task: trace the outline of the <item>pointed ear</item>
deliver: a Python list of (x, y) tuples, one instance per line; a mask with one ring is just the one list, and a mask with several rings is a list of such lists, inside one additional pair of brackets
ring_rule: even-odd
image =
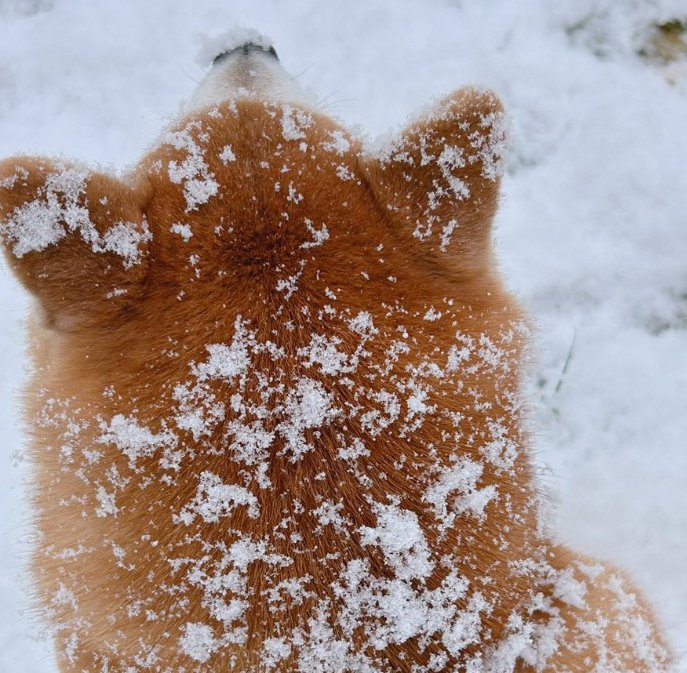
[(66, 164), (38, 158), (19, 157), (0, 162), (0, 242), (10, 265), (18, 279), (38, 300), (44, 312), (46, 323), (60, 329), (73, 329), (89, 325), (106, 324), (122, 314), (141, 293), (148, 266), (147, 246), (151, 238), (143, 213), (147, 190), (145, 186), (129, 186), (114, 177)]
[(490, 248), (490, 227), (497, 205), (502, 156), (506, 139), (506, 124), (501, 102), (492, 92), (465, 87), (441, 101), (428, 115), (410, 126), (365, 162), (368, 179), (381, 206), (387, 211), (395, 226), (416, 239), (421, 250), (430, 255), (445, 255), (466, 270), (480, 270), (488, 260)]

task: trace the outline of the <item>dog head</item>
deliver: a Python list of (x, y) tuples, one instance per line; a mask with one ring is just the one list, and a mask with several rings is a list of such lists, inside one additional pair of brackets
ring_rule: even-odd
[[(39, 304), (43, 316), (31, 413), (44, 484), (36, 496), (43, 538), (38, 564), (44, 596), (66, 641), (71, 630), (108, 634), (108, 648), (130, 658), (142, 655), (144, 641), (175, 660), (241, 659), (245, 642), (273, 642), (291, 624), (301, 644), (315, 638), (318, 626), (337, 624), (358, 654), (442, 641), (430, 619), (406, 628), (392, 611), (346, 603), (336, 586), (380, 595), (403, 590), (445, 620), (476, 625), (469, 634), (436, 645), (455, 658), (483, 637), (496, 642), (525, 589), (512, 575), (513, 562), (530, 557), (534, 507), (519, 425), (519, 363), (524, 334), (520, 312), (499, 282), (492, 259), (490, 229), (497, 204), (504, 125), (500, 102), (489, 92), (467, 87), (440, 101), (373, 153), (335, 120), (305, 102), (269, 45), (252, 41), (220, 54), (180, 120), (170, 127), (131, 173), (121, 178), (47, 160), (16, 158), (0, 163), (0, 232), (9, 263)], [(302, 583), (301, 598), (284, 600), (283, 582)], [(96, 556), (65, 555), (63, 548), (97, 550)], [(76, 598), (59, 603), (60, 586)], [(153, 624), (145, 621), (148, 608), (158, 614)]]

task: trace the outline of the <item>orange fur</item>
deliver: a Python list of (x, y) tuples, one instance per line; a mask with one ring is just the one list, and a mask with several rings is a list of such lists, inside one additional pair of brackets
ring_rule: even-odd
[[(491, 259), (490, 228), (497, 201), (501, 106), (493, 94), (464, 88), (404, 131), (381, 155), (367, 156), (356, 139), (323, 114), (244, 99), (202, 111), (180, 121), (124, 180), (89, 172), (70, 194), (46, 186), (49, 176), (69, 169), (46, 160), (19, 157), (0, 163), (0, 223), (7, 259), (19, 279), (37, 299), (42, 319), (33, 332), (35, 373), (25, 395), (36, 481), (31, 495), (39, 538), (33, 564), (37, 594), (55, 636), (63, 673), (151, 671), (510, 671), (655, 673), (668, 670), (669, 658), (649, 611), (638, 598), (623, 597), (612, 570), (596, 569), (546, 540), (537, 524), (538, 498), (527, 451), (519, 387), (526, 336), (521, 309), (502, 287)], [(433, 631), (416, 624), (406, 637), (389, 628), (396, 618), (346, 604), (355, 578), (377, 602), (395, 587), (426, 606), (442, 591), (456, 590), (457, 613)], [(95, 229), (63, 226), (58, 239), (41, 248), (22, 228), (28, 203), (63, 203), (49, 212), (65, 223), (74, 207), (86, 211)], [(381, 543), (386, 517), (425, 541), (400, 548), (402, 563)], [(108, 242), (107, 231), (118, 222), (129, 226), (136, 254)], [(242, 561), (234, 544), (243, 540), (264, 548)], [(633, 628), (642, 630), (645, 650), (629, 648)], [(450, 577), (468, 582), (461, 594)], [(448, 474), (463, 486), (444, 486)]]

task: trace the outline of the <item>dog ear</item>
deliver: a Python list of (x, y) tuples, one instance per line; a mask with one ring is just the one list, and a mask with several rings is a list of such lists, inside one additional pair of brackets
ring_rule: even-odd
[(506, 123), (501, 103), (493, 92), (465, 87), (441, 101), (428, 115), (409, 127), (364, 162), (368, 179), (379, 202), (397, 227), (414, 238), (422, 251), (431, 255), (443, 255), (464, 271), (482, 269), (489, 258), (491, 222), (496, 211), (501, 170), (501, 158), (506, 142)]
[(148, 266), (147, 248), (151, 237), (143, 212), (147, 189), (144, 185), (132, 187), (113, 177), (76, 166), (39, 158), (19, 157), (0, 162), (0, 241), (10, 265), (19, 280), (39, 301), (47, 324), (59, 329), (72, 329), (95, 324), (106, 324), (122, 314), (141, 293)]

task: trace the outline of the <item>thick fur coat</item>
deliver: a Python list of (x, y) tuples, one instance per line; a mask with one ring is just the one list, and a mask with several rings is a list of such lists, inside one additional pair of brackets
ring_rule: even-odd
[[(443, 100), (374, 153), (332, 119), (296, 101), (273, 101), (256, 88), (200, 104), (172, 126), (129, 174), (119, 177), (48, 159), (17, 157), (0, 162), (0, 231), (9, 266), (37, 301), (31, 334), (34, 372), (24, 394), (35, 477), (30, 495), (39, 535), (32, 560), (37, 599), (54, 636), (62, 673), (296, 672), (653, 673), (670, 670), (670, 659), (649, 609), (620, 572), (555, 545), (539, 521), (539, 499), (528, 452), (520, 383), (528, 334), (522, 311), (501, 284), (492, 258), (490, 228), (497, 204), (504, 135), (502, 106), (492, 93), (466, 87)], [(276, 71), (274, 54), (252, 45), (219, 60), (214, 78), (227, 67)]]

